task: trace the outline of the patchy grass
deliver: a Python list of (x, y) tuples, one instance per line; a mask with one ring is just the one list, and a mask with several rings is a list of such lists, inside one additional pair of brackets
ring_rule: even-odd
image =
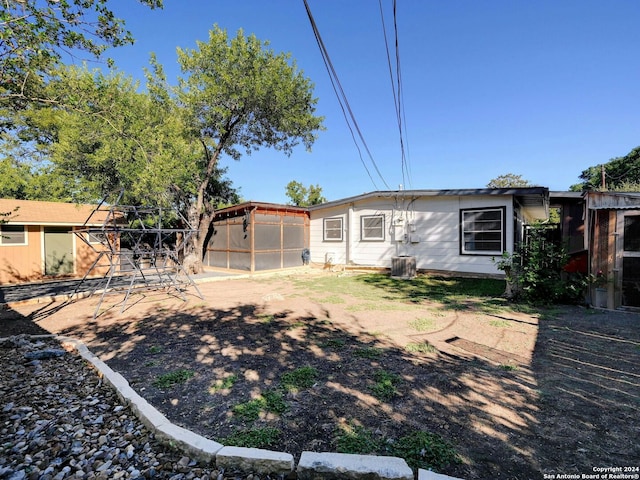
[(269, 390), (261, 395), (261, 396), (252, 400), (235, 405), (232, 409), (234, 416), (246, 421), (254, 421), (260, 418), (261, 414), (269, 412), (277, 414), (283, 414), (288, 408), (284, 400), (282, 391), (278, 390)]
[(380, 357), (383, 353), (383, 349), (376, 347), (359, 347), (354, 350), (353, 354), (358, 357), (362, 358), (371, 359), (375, 359)]
[(381, 448), (382, 444), (381, 439), (376, 439), (373, 433), (369, 430), (353, 422), (349, 422), (338, 426), (335, 433), (335, 437), (336, 449), (338, 453), (357, 454), (368, 454), (376, 452)]
[(389, 400), (399, 394), (396, 386), (401, 382), (401, 378), (397, 375), (383, 370), (377, 370), (374, 375), (375, 384), (370, 387), (373, 394), (378, 400), (385, 401)]
[(510, 364), (501, 364), (500, 367), (502, 370), (509, 371), (513, 371), (518, 370), (518, 366), (514, 364)]
[(317, 300), (321, 303), (330, 304), (341, 304), (346, 303), (346, 302), (345, 298), (341, 295), (333, 294), (319, 299)]
[(507, 328), (512, 326), (512, 322), (511, 322), (507, 320), (491, 320), (489, 323), (491, 326), (501, 328)]
[(420, 332), (436, 330), (437, 326), (436, 321), (431, 318), (418, 318), (408, 322), (409, 326)]
[(410, 343), (405, 346), (405, 350), (410, 353), (421, 353), (426, 354), (437, 353), (438, 351), (436, 347), (425, 341), (425, 342), (414, 343)]
[(256, 316), (258, 317), (257, 318), (261, 323), (268, 324), (272, 323), (276, 318), (275, 315), (271, 314), (260, 314)]
[(180, 369), (175, 371), (160, 375), (153, 383), (153, 385), (159, 388), (169, 388), (180, 384), (184, 384), (189, 378), (193, 377), (195, 373), (193, 371), (184, 369)]
[(235, 374), (230, 375), (224, 378), (216, 380), (210, 387), (209, 390), (210, 393), (213, 394), (219, 391), (228, 390), (232, 388), (232, 387), (237, 381), (239, 377)]
[(150, 346), (148, 351), (149, 351), (150, 354), (158, 354), (162, 352), (163, 350), (164, 349), (160, 346), (155, 345), (151, 346)]
[(415, 431), (406, 436), (402, 437), (392, 444), (391, 453), (405, 459), (411, 468), (417, 469), (419, 468), (426, 469), (436, 469), (438, 472), (450, 464), (459, 463), (460, 459), (453, 445), (443, 439), (440, 435), (424, 431)]
[(319, 344), (320, 348), (327, 348), (335, 350), (339, 350), (343, 349), (346, 345), (346, 340), (342, 338), (331, 338)]
[(252, 448), (267, 448), (273, 446), (279, 439), (282, 433), (277, 428), (269, 427), (260, 427), (262, 428), (239, 429), (221, 440), (224, 445)]
[(297, 391), (303, 389), (312, 387), (315, 383), (319, 372), (314, 367), (306, 366), (283, 374), (280, 379), (281, 384), (284, 389), (288, 391)]

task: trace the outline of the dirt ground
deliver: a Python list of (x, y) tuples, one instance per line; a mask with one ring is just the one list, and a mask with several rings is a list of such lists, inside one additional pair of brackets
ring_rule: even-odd
[[(94, 319), (98, 297), (74, 301), (21, 305), (1, 313), (0, 335), (51, 332), (79, 338), (172, 421), (218, 441), (243, 428), (270, 426), (281, 431), (279, 439), (268, 448), (298, 455), (304, 450), (336, 452), (337, 430), (363, 427), (388, 445), (417, 430), (436, 433), (455, 447), (461, 461), (438, 468), (443, 473), (466, 479), (538, 479), (567, 474), (591, 474), (600, 467), (638, 468), (640, 457), (640, 313), (602, 311), (569, 305), (536, 314), (485, 310), (472, 303), (452, 309), (426, 298), (410, 301), (388, 300), (382, 288), (368, 301), (345, 292), (329, 293), (310, 288), (315, 278), (340, 277), (334, 273), (313, 273), (300, 276), (277, 276), (222, 280), (198, 285), (204, 300), (190, 291), (186, 301), (157, 291), (134, 295), (120, 314), (119, 296), (106, 296), (99, 315)], [(287, 392), (284, 412), (261, 411), (257, 420), (250, 420), (233, 413), (234, 407), (276, 389), (284, 373), (306, 365), (318, 372), (312, 387)], [(382, 370), (395, 375), (395, 395), (383, 400), (375, 397), (375, 374)], [(183, 385), (157, 387), (159, 375), (180, 370), (193, 374)], [(420, 353), (409, 347), (429, 343), (436, 351)]]

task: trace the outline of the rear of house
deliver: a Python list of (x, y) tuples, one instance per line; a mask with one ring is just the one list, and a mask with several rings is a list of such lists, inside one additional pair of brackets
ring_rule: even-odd
[[(101, 245), (100, 240), (81, 231), (88, 226), (102, 226), (100, 217), (92, 216), (93, 225), (85, 225), (95, 208), (91, 205), (78, 205), (69, 203), (0, 199), (0, 213), (4, 214), (0, 228), (0, 284), (25, 282), (64, 277), (82, 277), (91, 267), (98, 256)], [(99, 275), (105, 273), (106, 265), (100, 265), (91, 272)]]
[(522, 238), (525, 225), (535, 220), (544, 220), (548, 218), (549, 193), (545, 187), (534, 188), (388, 191), (374, 192), (310, 207), (310, 246), (312, 262), (336, 265), (391, 268), (395, 259), (402, 257), (415, 258), (416, 268), (421, 270), (481, 274), (500, 274), (492, 258), (502, 255), (504, 251), (513, 252), (514, 247)]

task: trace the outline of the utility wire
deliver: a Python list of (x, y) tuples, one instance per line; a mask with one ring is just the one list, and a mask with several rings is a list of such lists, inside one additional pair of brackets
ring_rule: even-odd
[(403, 128), (403, 122), (406, 123), (406, 118), (404, 112), (404, 106), (402, 88), (402, 81), (400, 64), (399, 45), (397, 22), (397, 2), (394, 0), (393, 5), (393, 19), (394, 31), (395, 53), (395, 82), (391, 57), (387, 35), (387, 30), (384, 18), (384, 14), (382, 0), (379, 0), (379, 5), (388, 66), (391, 85), (396, 113), (396, 119), (398, 126), (401, 157), (402, 184), (406, 184), (407, 180), (411, 186), (411, 178), (405, 146), (405, 141), (406, 133)]
[(400, 138), (402, 154), (402, 162), (404, 170), (406, 170), (407, 178), (410, 186), (412, 189), (411, 172), (409, 161), (409, 146), (406, 128), (402, 130), (402, 125), (406, 125), (406, 110), (404, 107), (404, 91), (402, 87), (402, 81), (400, 55), (398, 35), (397, 16), (397, 0), (393, 0), (393, 17), (394, 21), (395, 45), (397, 76), (398, 100), (402, 114), (401, 119)]
[(362, 156), (361, 150), (355, 137), (354, 128), (370, 160), (378, 175), (388, 190), (391, 190), (379, 169), (368, 147), (350, 106), (347, 98), (323, 41), (307, 0), (303, 0), (312, 29), (321, 53), (322, 58), (330, 78), (332, 86), (337, 97), (344, 116), (359, 154), (360, 159), (376, 190), (379, 190)]

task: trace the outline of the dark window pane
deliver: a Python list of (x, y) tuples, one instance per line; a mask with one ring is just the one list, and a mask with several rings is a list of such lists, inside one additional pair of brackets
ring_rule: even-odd
[(0, 243), (4, 245), (17, 245), (26, 243), (25, 231), (25, 227), (22, 225), (2, 225), (0, 228)]
[(625, 216), (624, 221), (624, 251), (640, 251), (640, 216)]

